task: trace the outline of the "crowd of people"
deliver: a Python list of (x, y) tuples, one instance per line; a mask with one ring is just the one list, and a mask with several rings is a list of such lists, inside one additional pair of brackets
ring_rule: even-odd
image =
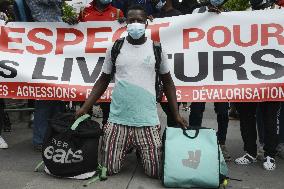
[[(224, 0), (214, 0), (198, 2), (194, 0), (94, 0), (82, 10), (76, 19), (62, 20), (62, 12), (63, 0), (3, 0), (0, 4), (0, 19), (8, 22), (12, 21), (23, 22), (67, 22), (71, 24), (92, 21), (116, 21), (127, 24), (128, 35), (124, 41), (121, 56), (117, 59), (116, 66), (123, 60), (125, 65), (117, 67), (115, 74), (116, 81), (111, 103), (100, 103), (103, 114), (104, 135), (102, 141), (102, 164), (107, 167), (109, 175), (119, 172), (125, 156), (131, 147), (137, 148), (146, 174), (152, 177), (159, 177), (162, 145), (160, 134), (160, 124), (157, 113), (154, 81), (155, 79), (155, 71), (149, 71), (142, 63), (144, 57), (153, 55), (152, 42), (145, 37), (145, 29), (148, 24), (148, 20), (196, 13), (230, 11), (223, 8)], [(237, 103), (219, 102), (214, 104), (218, 126), (217, 137), (226, 161), (231, 161), (232, 157), (226, 147), (226, 137), (229, 124), (229, 114), (240, 120), (241, 135), (244, 143), (245, 154), (234, 161), (238, 164), (245, 165), (256, 162), (260, 152), (264, 152), (263, 167), (267, 170), (274, 170), (276, 166), (275, 157), (278, 155), (284, 159), (284, 103), (278, 102), (247, 102)], [(169, 102), (159, 102), (167, 117), (167, 126), (172, 127), (183, 127), (192, 126), (201, 127), (206, 103), (192, 102), (189, 108), (183, 103), (183, 110), (190, 110), (188, 121), (183, 119), (178, 111), (180, 103), (176, 101), (175, 87), (170, 74), (166, 55), (162, 51), (160, 68), (156, 73), (160, 75), (163, 85), (163, 90)], [(41, 151), (43, 140), (49, 119), (58, 113), (65, 111), (65, 103), (61, 101), (51, 101), (35, 100), (34, 105), (33, 144), (35, 150)], [(87, 113), (105, 91), (111, 79), (114, 67), (110, 51), (108, 49), (102, 73), (90, 96), (76, 113), (76, 117)], [(283, 0), (274, 1), (258, 0), (250, 0), (253, 10), (275, 7), (281, 8), (284, 4)], [(0, 148), (5, 149), (9, 146), (1, 136), (1, 132), (5, 125), (4, 100), (0, 98)], [(115, 147), (117, 152), (114, 158), (111, 152)], [(136, 67), (131, 66), (132, 62), (137, 62)], [(136, 75), (140, 75), (146, 79), (141, 80)], [(260, 147), (257, 147), (257, 138), (259, 139)], [(130, 117), (128, 111), (136, 116)], [(155, 60), (149, 63), (155, 64)]]

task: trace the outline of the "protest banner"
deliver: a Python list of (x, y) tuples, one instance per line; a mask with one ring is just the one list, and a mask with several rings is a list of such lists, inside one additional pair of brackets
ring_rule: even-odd
[[(284, 101), (284, 10), (266, 10), (262, 11), (231, 12), (218, 14), (210, 13), (187, 15), (176, 17), (157, 19), (149, 23), (146, 33), (148, 37), (155, 41), (161, 41), (163, 50), (167, 53), (172, 76), (176, 85), (178, 101), (186, 102), (202, 101), (206, 102), (247, 101)], [(125, 24), (121, 25), (116, 22), (94, 22), (82, 23), (72, 26), (62, 23), (7, 23), (1, 22), (0, 27), (0, 98), (32, 99), (78, 101), (83, 101), (90, 93), (93, 85), (100, 75), (106, 50), (111, 47), (113, 42), (117, 39), (127, 35)], [(112, 82), (100, 101), (110, 101), (113, 84)]]

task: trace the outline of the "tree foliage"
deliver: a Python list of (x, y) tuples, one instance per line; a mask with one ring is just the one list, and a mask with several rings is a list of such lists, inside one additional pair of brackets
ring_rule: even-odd
[(225, 8), (231, 11), (242, 11), (247, 10), (250, 6), (249, 0), (229, 0), (224, 4), (224, 8)]
[(62, 12), (63, 10), (63, 14), (62, 18), (64, 21), (73, 20), (77, 19), (77, 14), (72, 6), (69, 5), (65, 2), (64, 1)]

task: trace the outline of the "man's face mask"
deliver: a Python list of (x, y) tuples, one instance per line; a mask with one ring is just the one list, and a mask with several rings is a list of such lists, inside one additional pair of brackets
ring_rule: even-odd
[(224, 0), (210, 0), (210, 4), (217, 7), (223, 4)]
[(103, 4), (109, 4), (113, 1), (111, 0), (101, 0), (99, 1)]
[(130, 23), (132, 24), (128, 24), (127, 27), (127, 31), (132, 38), (135, 39), (140, 39), (145, 33), (146, 28), (145, 24), (139, 23)]
[(156, 4), (155, 8), (159, 10), (163, 9), (162, 8), (166, 3), (166, 1), (165, 0), (161, 1), (163, 0), (158, 0), (160, 1)]

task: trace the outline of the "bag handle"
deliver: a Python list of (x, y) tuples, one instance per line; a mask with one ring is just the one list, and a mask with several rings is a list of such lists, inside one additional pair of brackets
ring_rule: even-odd
[(76, 130), (77, 126), (78, 127), (80, 123), (86, 120), (86, 119), (90, 117), (90, 115), (88, 114), (86, 114), (80, 117), (75, 121), (71, 127), (71, 131), (72, 129), (73, 131)]
[[(191, 139), (195, 139), (199, 134), (200, 128), (196, 128), (192, 129), (183, 129), (183, 134), (187, 137)], [(189, 135), (186, 131), (189, 130), (195, 130), (196, 131), (194, 136), (189, 136)]]

